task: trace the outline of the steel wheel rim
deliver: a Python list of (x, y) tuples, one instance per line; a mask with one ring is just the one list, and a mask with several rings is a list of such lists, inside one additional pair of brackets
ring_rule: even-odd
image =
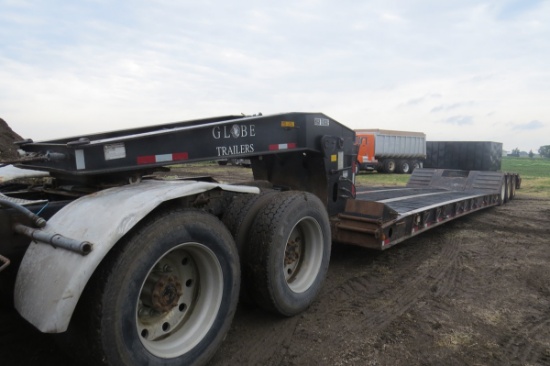
[(311, 217), (303, 217), (292, 229), (286, 243), (283, 261), (283, 269), (286, 282), (291, 291), (298, 293), (302, 293), (308, 290), (315, 281), (320, 270), (323, 257), (324, 240), (321, 228), (318, 222)]
[[(177, 246), (164, 254), (151, 268), (142, 284), (136, 306), (136, 331), (143, 346), (154, 355), (161, 358), (173, 358), (178, 357), (190, 351), (203, 339), (211, 328), (217, 316), (221, 304), (223, 293), (223, 274), (220, 263), (212, 250), (200, 243), (185, 243)], [(159, 291), (161, 299), (166, 301), (158, 301)], [(181, 285), (181, 293), (176, 290)]]

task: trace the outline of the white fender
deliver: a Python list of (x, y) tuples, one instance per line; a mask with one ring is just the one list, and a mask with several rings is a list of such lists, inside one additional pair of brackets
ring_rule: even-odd
[(23, 259), (17, 276), (14, 298), (16, 308), (22, 316), (42, 332), (53, 333), (64, 332), (67, 328), (77, 303), (85, 286), (98, 265), (113, 246), (134, 226), (161, 203), (173, 199), (205, 192), (217, 188), (225, 190), (246, 193), (259, 193), (259, 189), (255, 187), (227, 185), (205, 182), (189, 181), (145, 181), (139, 184), (122, 186), (105, 190), (79, 198), (58, 211), (48, 222), (43, 231), (61, 234), (66, 237), (93, 243), (93, 250), (86, 257), (64, 249), (57, 249), (46, 243), (31, 243)]

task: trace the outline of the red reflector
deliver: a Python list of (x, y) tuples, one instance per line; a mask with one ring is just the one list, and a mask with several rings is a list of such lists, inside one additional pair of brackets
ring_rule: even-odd
[(186, 152), (182, 152), (184, 153), (174, 153), (173, 155), (173, 159), (174, 161), (179, 160), (187, 160), (188, 158), (188, 153)]
[(272, 151), (282, 150), (293, 149), (297, 147), (297, 144), (295, 143), (289, 143), (285, 144), (273, 144), (269, 145), (269, 150)]
[(137, 156), (137, 164), (144, 164), (165, 163), (169, 163), (175, 161), (188, 160), (188, 152), (183, 152), (181, 153), (164, 154), (145, 156)]
[(137, 163), (140, 164), (151, 164), (156, 162), (155, 156), (153, 155), (151, 156), (138, 156), (137, 159)]

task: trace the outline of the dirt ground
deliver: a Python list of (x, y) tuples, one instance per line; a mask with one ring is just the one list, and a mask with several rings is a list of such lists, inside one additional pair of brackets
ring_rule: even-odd
[(20, 136), (11, 129), (7, 123), (7, 122), (0, 118), (0, 160), (5, 160), (15, 158), (17, 157), (17, 147), (12, 143), (15, 141), (19, 141), (23, 140)]
[[(550, 365), (550, 201), (526, 196), (520, 190), (514, 200), (507, 205), (488, 209), (454, 221), (411, 239), (384, 252), (379, 252), (350, 246), (334, 245), (328, 275), (319, 298), (304, 314), (291, 318), (284, 318), (268, 314), (250, 305), (240, 305), (231, 329), (225, 341), (211, 362), (212, 366), (237, 365)], [(37, 364), (67, 366), (74, 364), (56, 345), (52, 337), (39, 333), (21, 319), (13, 309), (0, 307), (0, 364), (4, 366)], [(249, 178), (250, 169), (229, 166), (222, 169), (218, 180), (227, 181)], [(194, 169), (194, 175), (202, 175), (201, 169)]]

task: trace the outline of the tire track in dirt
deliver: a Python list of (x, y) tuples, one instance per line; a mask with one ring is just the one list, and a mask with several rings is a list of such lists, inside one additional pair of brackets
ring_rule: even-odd
[[(532, 235), (537, 237), (546, 236), (550, 233), (550, 229), (548, 226), (549, 213), (544, 211), (534, 211), (527, 208), (517, 208), (517, 205), (508, 205), (493, 208), (498, 214), (498, 220), (495, 220), (492, 212), (488, 211), (480, 212), (465, 219), (468, 220), (474, 220), (475, 224), (471, 226), (471, 230), (483, 232), (520, 233), (527, 235)], [(521, 199), (518, 201), (531, 201), (529, 200)], [(524, 220), (519, 220), (518, 217), (524, 218)], [(521, 221), (521, 225), (517, 224)]]
[[(494, 208), (498, 213), (498, 220), (494, 220), (494, 216), (487, 213), (480, 214), (476, 225), (472, 225), (469, 229), (480, 233), (480, 241), (489, 243), (489, 248), (485, 252), (484, 258), (477, 258), (488, 266), (483, 268), (486, 278), (509, 277), (508, 284), (515, 280), (524, 286), (515, 303), (524, 307), (520, 311), (525, 314), (522, 320), (518, 322), (512, 317), (510, 322), (502, 332), (507, 334), (496, 339), (502, 351), (499, 357), (502, 365), (550, 365), (550, 309), (544, 301), (550, 293), (550, 285), (545, 281), (544, 268), (547, 264), (543, 263), (545, 256), (536, 257), (527, 249), (546, 245), (550, 230), (548, 226), (548, 210), (537, 211), (532, 209), (527, 205), (518, 208), (515, 204)], [(479, 284), (476, 290), (470, 289), (472, 294), (478, 293), (482, 289)], [(518, 305), (512, 306), (508, 302), (504, 308), (518, 309)], [(522, 237), (528, 238), (528, 242), (520, 245)], [(500, 241), (490, 240), (494, 236), (502, 237)], [(521, 303), (521, 296), (526, 296), (527, 303)], [(517, 200), (527, 202), (533, 199), (523, 199)], [(505, 252), (501, 252), (501, 247), (507, 248)], [(521, 222), (517, 217), (522, 217)], [(479, 250), (477, 254), (482, 255)]]
[(385, 329), (390, 323), (403, 314), (415, 304), (418, 300), (426, 295), (429, 291), (433, 291), (440, 296), (450, 292), (453, 288), (458, 276), (458, 271), (457, 266), (459, 255), (459, 239), (455, 236), (451, 236), (449, 241), (443, 244), (442, 250), (439, 256), (430, 259), (427, 261), (435, 261), (433, 265), (428, 264), (427, 268), (422, 265), (418, 268), (418, 272), (408, 281), (403, 282), (397, 287), (392, 290), (390, 296), (385, 299), (386, 304), (376, 307), (372, 311), (364, 312), (365, 317), (348, 330), (354, 332), (363, 329), (367, 329), (373, 333), (379, 332)]
[(438, 282), (432, 286), (432, 290), (437, 297), (447, 297), (454, 292), (456, 288), (456, 284), (461, 282), (462, 274), (461, 268), (463, 267), (463, 258), (460, 251), (461, 241), (457, 239), (457, 243), (454, 245), (450, 245), (450, 250), (456, 250), (456, 253), (452, 253), (448, 256), (449, 262), (447, 269), (442, 272), (438, 278)]
[[(240, 305), (231, 330), (226, 340), (219, 351), (209, 364), (210, 366), (241, 365), (279, 365), (286, 354), (284, 350), (288, 349), (300, 318), (300, 316), (296, 316), (291, 318), (284, 318), (274, 315), (269, 314), (257, 308), (253, 308), (249, 305)], [(239, 327), (239, 324), (247, 324), (244, 328)], [(232, 335), (238, 333), (238, 338)]]
[[(513, 329), (512, 335), (507, 338), (503, 338), (501, 343), (503, 347), (507, 360), (510, 360), (512, 365), (550, 365), (550, 310), (549, 303), (546, 302), (532, 308), (528, 315), (524, 316), (522, 322)], [(531, 271), (526, 273), (525, 280), (526, 285), (525, 291), (534, 290), (533, 295), (540, 299), (548, 298), (550, 294), (550, 286), (544, 274), (540, 272), (540, 266), (533, 265)]]
[(504, 344), (504, 348), (510, 365), (550, 365), (550, 347), (547, 340), (550, 339), (550, 314), (545, 314), (544, 317), (528, 319), (521, 329), (516, 330), (515, 335)]

